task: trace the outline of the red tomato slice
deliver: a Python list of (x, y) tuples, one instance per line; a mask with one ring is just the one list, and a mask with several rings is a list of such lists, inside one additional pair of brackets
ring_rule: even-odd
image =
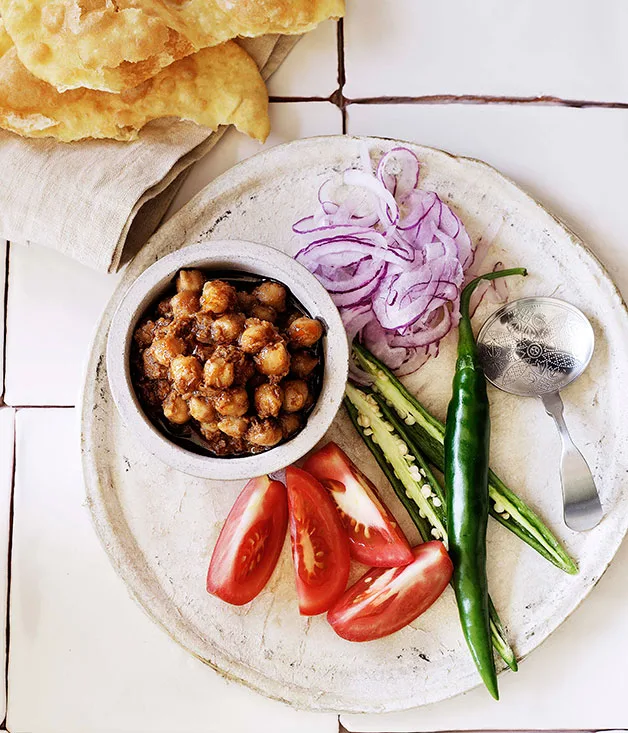
[(346, 591), (328, 612), (327, 618), (334, 631), (344, 639), (357, 642), (374, 640), (394, 633), (413, 621), (435, 602), (450, 581), (453, 571), (453, 565), (441, 541), (431, 541), (413, 548), (414, 559), (412, 563), (401, 568), (384, 569), (380, 568), (371, 569)]
[(348, 580), (350, 561), (349, 544), (339, 516), (327, 492), (316, 479), (304, 471), (295, 467), (287, 467), (286, 472), (289, 512), (289, 522), (300, 614), (305, 615), (316, 615), (328, 610), (344, 591)]
[(359, 562), (372, 567), (396, 567), (409, 564), (413, 561), (413, 554), (408, 542), (391, 513), (379, 497), (375, 486), (334, 442), (330, 442), (307, 459), (303, 468), (315, 477), (328, 489), (336, 504), (349, 537), (351, 556)]
[(236, 500), (224, 524), (213, 552), (207, 576), (207, 591), (232, 605), (243, 605), (257, 596), (264, 587), (272, 574), (282, 549), (286, 533), (288, 514), (286, 487), (280, 482), (272, 480), (266, 475), (249, 481)]

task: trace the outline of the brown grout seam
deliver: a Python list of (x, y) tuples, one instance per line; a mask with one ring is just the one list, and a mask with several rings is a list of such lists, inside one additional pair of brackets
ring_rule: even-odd
[(338, 107), (341, 113), (342, 119), (342, 133), (346, 135), (347, 129), (347, 121), (346, 108), (348, 101), (344, 96), (343, 91), (346, 80), (344, 46), (344, 23), (343, 19), (339, 19), (337, 23), (337, 59), (338, 63), (337, 76), (338, 87), (332, 94), (327, 97), (317, 96), (269, 96), (269, 103), (287, 103), (320, 102), (331, 103)]
[(524, 97), (465, 95), (447, 95), (430, 95), (414, 97), (406, 96), (389, 96), (367, 97), (351, 99), (347, 98), (344, 99), (345, 106), (352, 104), (477, 104), (543, 105), (562, 106), (576, 108), (595, 108), (628, 109), (628, 102), (612, 102), (585, 100), (565, 99), (559, 97), (547, 95)]
[[(628, 729), (608, 729), (568, 729), (568, 733), (628, 733)], [(494, 729), (487, 728), (485, 729), (464, 730), (434, 731), (431, 733), (492, 733), (502, 733)], [(507, 733), (535, 733), (530, 729), (509, 729)], [(340, 716), (338, 716), (339, 726), (339, 733), (352, 733), (349, 729), (345, 728), (340, 721)], [(565, 730), (545, 729), (541, 733), (565, 733)]]
[(44, 409), (48, 410), (65, 409), (75, 409), (77, 405), (39, 405), (34, 404), (30, 405), (4, 405), (5, 407), (17, 410)]
[(329, 97), (311, 96), (269, 96), (269, 103), (289, 103), (312, 102), (330, 102), (333, 95)]
[(415, 105), (462, 104), (491, 105), (524, 105), (557, 106), (576, 108), (628, 109), (628, 102), (615, 102), (567, 99), (553, 96), (514, 97), (502, 96), (460, 95), (431, 95), (414, 97), (408, 96), (389, 96), (367, 97), (351, 99), (343, 96), (340, 87), (328, 97), (308, 96), (300, 97), (274, 96), (269, 98), (271, 103), (324, 102), (331, 103), (339, 107), (343, 113), (343, 121), (346, 109), (350, 105), (400, 105), (404, 104)]
[(14, 514), (15, 483), (17, 462), (17, 412), (13, 417), (13, 447), (9, 512), (8, 541), (7, 584), (6, 607), (5, 636), (5, 700), (6, 708), (5, 717), (0, 728), (6, 730), (8, 710), (9, 690), (9, 662), (10, 640), (10, 609), (11, 591), (13, 534)]
[(338, 88), (332, 97), (331, 101), (339, 107), (342, 118), (342, 133), (346, 135), (347, 127), (346, 100), (344, 96), (344, 89), (346, 81), (345, 51), (344, 44), (344, 19), (340, 18), (337, 24), (337, 47), (338, 69)]

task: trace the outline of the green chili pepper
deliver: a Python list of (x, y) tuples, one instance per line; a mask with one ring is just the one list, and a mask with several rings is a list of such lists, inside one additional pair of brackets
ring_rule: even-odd
[(445, 442), (445, 480), (446, 484), (449, 552), (454, 565), (453, 585), (456, 596), (463, 632), (477, 668), (488, 690), (495, 699), (499, 699), (496, 671), (491, 642), (490, 615), (486, 569), (486, 534), (489, 511), (488, 476), (489, 441), (490, 435), (489, 406), (484, 373), (479, 362), (477, 348), (470, 321), (469, 304), (472, 293), (481, 281), (513, 275), (527, 275), (526, 269), (519, 268), (489, 273), (473, 280), (463, 289), (460, 306), (461, 316), (458, 337), (458, 355), (446, 423)]

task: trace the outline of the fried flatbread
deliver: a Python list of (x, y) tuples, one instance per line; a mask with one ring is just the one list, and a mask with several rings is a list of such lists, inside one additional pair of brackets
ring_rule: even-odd
[(6, 31), (1, 16), (0, 19), (0, 57), (6, 53), (13, 45), (12, 41)]
[(238, 36), (255, 37), (269, 33), (298, 34), (306, 32), (325, 19), (341, 17), (344, 10), (344, 0), (0, 0), (0, 11), (21, 61), (33, 74), (62, 90), (84, 87), (103, 90), (118, 91), (136, 86), (173, 62), (203, 48), (216, 45)]
[[(268, 97), (264, 82), (253, 59), (233, 40), (208, 48), (175, 62), (137, 87), (118, 94), (86, 89), (78, 89), (62, 92), (31, 74), (20, 61), (15, 48), (11, 47), (0, 57), (0, 127), (27, 137), (52, 137), (65, 142), (87, 138), (135, 139), (140, 129), (151, 120), (172, 117), (190, 120), (213, 130), (222, 125), (233, 124), (241, 131), (261, 141), (265, 140), (269, 132)], [(2, 43), (2, 34), (0, 29), (0, 48)]]

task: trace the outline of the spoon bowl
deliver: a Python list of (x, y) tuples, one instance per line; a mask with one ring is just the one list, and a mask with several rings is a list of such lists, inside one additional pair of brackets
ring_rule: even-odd
[(478, 336), (480, 356), (486, 376), (495, 386), (507, 392), (522, 396), (537, 396), (562, 390), (586, 369), (594, 351), (594, 333), (590, 323), (581, 311), (574, 306), (561, 300), (545, 297), (529, 297), (510, 302), (496, 311), (484, 324)]

